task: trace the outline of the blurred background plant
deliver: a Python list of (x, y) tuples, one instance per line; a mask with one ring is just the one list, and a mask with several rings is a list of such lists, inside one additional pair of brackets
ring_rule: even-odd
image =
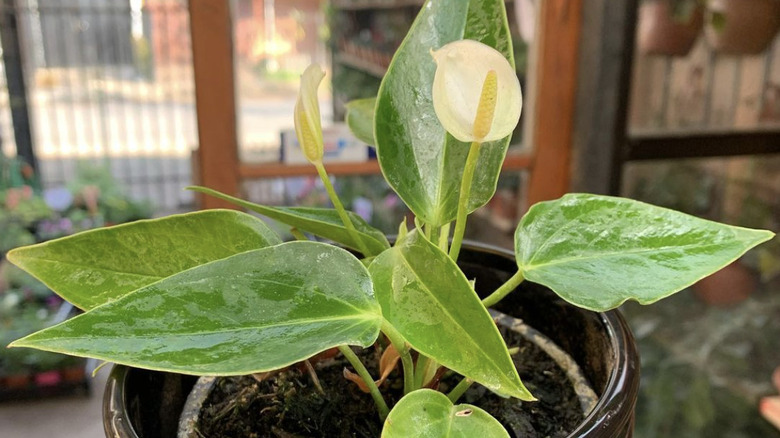
[(151, 217), (153, 213), (153, 205), (147, 201), (136, 201), (124, 194), (123, 190), (113, 176), (109, 167), (81, 161), (77, 166), (76, 177), (66, 186), (74, 198), (73, 204), (67, 211), (67, 216), (71, 218), (73, 223), (78, 223), (85, 215), (100, 219), (101, 222), (107, 225), (123, 223)]
[[(656, 162), (633, 167), (627, 178), (627, 193), (636, 199), (706, 218), (739, 226), (780, 230), (780, 159), (746, 158), (729, 160), (682, 160), (671, 162)], [(758, 275), (761, 282), (768, 283), (780, 275), (780, 240), (775, 239), (749, 253), (738, 261)]]
[[(125, 195), (108, 167), (86, 162), (78, 163), (76, 176), (67, 186), (41, 191), (32, 168), (18, 158), (10, 158), (0, 155), (0, 260), (0, 343), (6, 344), (15, 339), (44, 328), (62, 320), (74, 311), (72, 306), (56, 296), (42, 283), (6, 261), (3, 254), (14, 248), (69, 235), (76, 232), (105, 225), (122, 223), (151, 217), (153, 210), (151, 203), (136, 201)], [(79, 386), (84, 382), (84, 360), (58, 354), (21, 349), (3, 349), (0, 353), (0, 398), (9, 394), (17, 396), (19, 391), (33, 391), (40, 386), (53, 387), (63, 381), (60, 370), (76, 369), (82, 377)]]
[[(631, 324), (642, 352), (642, 386), (637, 408), (635, 436), (639, 438), (669, 436), (702, 437), (725, 436), (738, 438), (775, 437), (779, 434), (758, 412), (759, 400), (775, 391), (770, 378), (777, 365), (777, 341), (780, 337), (780, 304), (776, 292), (780, 277), (780, 240), (776, 238), (760, 248), (751, 252), (723, 270), (693, 286), (691, 293), (681, 293), (653, 306), (643, 307), (630, 303), (621, 307)], [(687, 213), (740, 226), (780, 229), (780, 159), (769, 157), (751, 158), (701, 159), (649, 162), (629, 166), (625, 181), (626, 194), (640, 200), (683, 211)]]
[(37, 222), (51, 215), (52, 211), (40, 197), (36, 189), (37, 185), (36, 179), (31, 167), (18, 157), (9, 158), (0, 153), (0, 231), (0, 257), (14, 247), (35, 243), (35, 231)]

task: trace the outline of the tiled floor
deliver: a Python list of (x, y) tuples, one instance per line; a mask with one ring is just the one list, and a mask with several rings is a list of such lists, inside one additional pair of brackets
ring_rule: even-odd
[(100, 370), (92, 382), (92, 395), (88, 398), (81, 394), (67, 397), (61, 397), (43, 400), (34, 400), (19, 402), (9, 402), (0, 404), (0, 437), (7, 438), (100, 438), (104, 437), (101, 416), (102, 392), (111, 366), (107, 366)]

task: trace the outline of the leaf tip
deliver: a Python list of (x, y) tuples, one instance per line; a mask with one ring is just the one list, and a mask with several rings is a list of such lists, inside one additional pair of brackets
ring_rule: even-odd
[(763, 236), (761, 241), (762, 243), (770, 240), (776, 237), (776, 233), (770, 230), (757, 230), (760, 231)]
[(15, 258), (16, 260), (18, 256), (17, 256), (19, 248), (15, 248), (6, 253), (6, 258), (11, 262), (15, 264)]
[(10, 343), (6, 346), (7, 349), (16, 348), (23, 348), (27, 347), (30, 348), (30, 345), (25, 344), (25, 340), (30, 336), (26, 336), (28, 337), (21, 338), (14, 341)]
[(535, 402), (539, 400), (534, 396), (523, 386), (522, 391), (515, 395), (515, 398), (517, 398), (523, 401), (530, 402)]
[(21, 247), (15, 248), (6, 253), (6, 259), (14, 265), (20, 268), (24, 269), (23, 264), (24, 266), (24, 259), (25, 259), (24, 255), (28, 250), (31, 246)]

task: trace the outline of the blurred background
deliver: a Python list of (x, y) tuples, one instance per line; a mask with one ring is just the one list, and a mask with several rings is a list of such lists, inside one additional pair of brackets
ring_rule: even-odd
[[(328, 199), (314, 171), (296, 151), (292, 120), (299, 75), (311, 63), (320, 63), (328, 73), (320, 96), (326, 139), (326, 159), (343, 202), (374, 225), (391, 234), (408, 211), (383, 180), (372, 149), (353, 138), (343, 124), (346, 102), (375, 95), (387, 66), (423, 2), (411, 0), (0, 0), (0, 345), (66, 318), (75, 312), (41, 284), (8, 264), (1, 256), (13, 248), (92, 228), (221, 205), (182, 189), (196, 183), (264, 204), (326, 206)], [(517, 71), (525, 93), (524, 111), (493, 200), (470, 219), (467, 237), (511, 248), (514, 225), (531, 204), (575, 191), (622, 195), (735, 225), (780, 231), (780, 0), (547, 0), (507, 0)], [(776, 393), (769, 376), (780, 363), (780, 240), (776, 238), (694, 287), (651, 307), (624, 305), (642, 354), (642, 390), (637, 408), (636, 437), (780, 437), (780, 433), (759, 413), (759, 399)], [(94, 363), (52, 354), (0, 349), (0, 435), (12, 437), (102, 437), (99, 406), (105, 370), (90, 378)]]

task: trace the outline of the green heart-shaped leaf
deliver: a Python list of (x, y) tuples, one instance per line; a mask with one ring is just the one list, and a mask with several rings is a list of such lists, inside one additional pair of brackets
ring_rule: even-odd
[(346, 104), (346, 111), (345, 120), (351, 132), (360, 140), (371, 146), (375, 146), (375, 142), (373, 130), (374, 124), (374, 118), (376, 102), (376, 97), (371, 98), (359, 99), (351, 101)]
[(532, 396), (522, 384), (502, 338), (494, 322), (464, 275), (448, 255), (426, 240), (416, 229), (394, 247), (377, 257), (369, 268), (377, 297), (385, 319), (400, 332), (413, 348), (443, 365), (499, 393), (513, 396), (525, 400), (534, 400)]
[(454, 405), (444, 394), (430, 389), (421, 389), (410, 393), (401, 399), (394, 407), (385, 421), (381, 438), (509, 438), (509, 434), (499, 422), (489, 414), (480, 408), (469, 404)]
[(80, 356), (84, 356), (151, 369), (199, 375), (235, 375), (272, 370), (300, 361), (326, 349), (345, 344), (367, 347), (377, 339), (382, 319), (379, 306), (374, 298), (369, 273), (354, 256), (340, 248), (318, 242), (291, 242), (247, 252), (193, 268), (143, 288), (56, 326), (14, 342), (13, 347), (28, 347)]
[[(333, 241), (355, 250), (360, 250), (360, 246), (352, 237), (335, 209), (300, 207), (273, 207), (261, 205), (246, 201), (203, 187), (195, 186), (188, 189), (210, 195), (227, 201), (304, 231)], [(382, 232), (366, 223), (361, 217), (352, 212), (347, 212), (359, 236), (370, 253), (364, 255), (370, 257), (378, 254), (390, 247), (386, 237)]]
[[(432, 100), (432, 86), (436, 66), (429, 52), (453, 41), (463, 39), (477, 40), (498, 50), (514, 65), (511, 42), (503, 0), (439, 0), (426, 3), (394, 57), (380, 88), (377, 104), (374, 132), (380, 166), (388, 182), (415, 214), (425, 222), (437, 226), (448, 223), (455, 219), (462, 176), (470, 144), (458, 141), (446, 132), (435, 115)], [(488, 202), (493, 195), (509, 141), (508, 137), (502, 140), (484, 143), (481, 147), (469, 201), (469, 212)]]
[(150, 220), (139, 221), (112, 227), (92, 230), (40, 244), (16, 249), (8, 253), (8, 259), (40, 280), (65, 299), (82, 309), (90, 309), (120, 297), (134, 290), (193, 267), (236, 254), (281, 243), (280, 239), (262, 221), (248, 214), (230, 210), (210, 210)]
[(732, 262), (753, 247), (772, 238), (774, 234), (768, 231), (736, 227), (705, 220), (671, 210), (623, 198), (583, 194), (569, 194), (559, 199), (535, 204), (520, 221), (515, 234), (515, 248), (517, 263), (526, 279), (549, 287), (567, 301), (584, 308), (599, 311), (615, 308), (630, 298), (646, 305), (675, 293)]

